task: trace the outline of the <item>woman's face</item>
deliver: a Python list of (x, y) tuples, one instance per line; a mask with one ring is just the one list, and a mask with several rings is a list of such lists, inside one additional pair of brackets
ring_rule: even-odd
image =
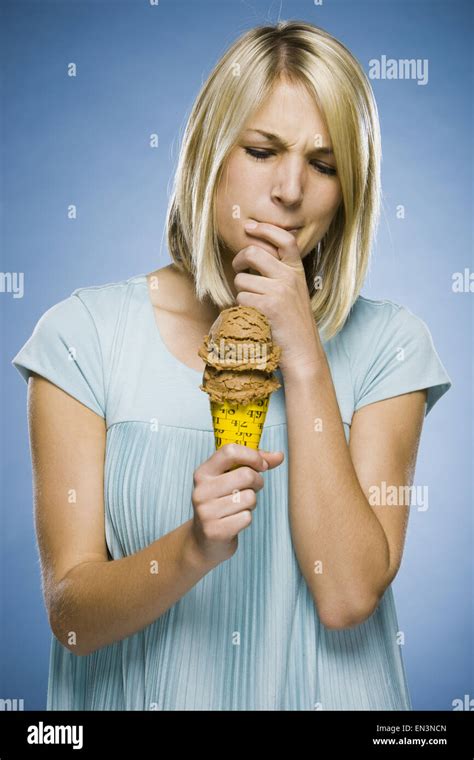
[[(217, 192), (217, 222), (219, 235), (233, 256), (244, 247), (254, 244), (274, 253), (274, 247), (269, 243), (253, 236), (243, 228), (250, 219), (294, 230), (302, 258), (313, 250), (328, 228), (341, 200), (341, 191), (330, 139), (321, 112), (303, 87), (284, 81), (280, 81), (262, 107), (248, 122), (226, 161)], [(283, 145), (252, 130), (259, 130), (279, 136), (288, 146)]]

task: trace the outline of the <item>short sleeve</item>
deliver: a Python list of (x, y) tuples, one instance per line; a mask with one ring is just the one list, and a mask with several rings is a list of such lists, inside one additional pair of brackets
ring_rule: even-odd
[(43, 314), (37, 323), (32, 334), (11, 362), (27, 383), (32, 371), (42, 376), (72, 396), (100, 416), (105, 418), (105, 399), (102, 357), (99, 336), (93, 319), (87, 307), (78, 295), (73, 295), (53, 306)]
[(404, 307), (399, 306), (379, 332), (369, 353), (370, 358), (368, 364), (365, 362), (364, 372), (358, 374), (361, 379), (356, 389), (355, 410), (365, 405), (388, 398), (418, 390), (427, 389), (425, 417), (438, 400), (448, 391), (452, 383), (435, 349), (430, 331), (424, 321)]

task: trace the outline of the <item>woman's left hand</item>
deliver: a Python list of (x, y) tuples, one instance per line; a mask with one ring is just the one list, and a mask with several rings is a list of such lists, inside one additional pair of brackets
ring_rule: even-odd
[[(238, 292), (236, 298), (238, 305), (254, 307), (263, 313), (270, 321), (273, 340), (281, 349), (280, 369), (284, 375), (293, 372), (306, 372), (319, 368), (323, 351), (318, 331), (311, 308), (310, 299), (300, 252), (294, 235), (288, 231), (269, 223), (258, 223), (256, 228), (248, 231), (252, 236), (261, 237), (275, 248), (275, 253), (270, 253), (265, 249), (256, 245), (247, 246), (238, 252), (231, 263), (237, 273), (234, 279), (235, 288)], [(251, 274), (243, 271), (250, 268), (259, 271), (260, 275)]]

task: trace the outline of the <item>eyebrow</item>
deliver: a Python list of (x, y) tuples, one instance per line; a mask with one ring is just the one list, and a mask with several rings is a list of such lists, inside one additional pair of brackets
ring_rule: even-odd
[[(276, 134), (264, 131), (259, 129), (250, 128), (245, 131), (248, 132), (254, 132), (262, 135), (270, 141), (274, 143), (280, 147), (287, 149), (289, 147), (287, 142), (280, 136)], [(310, 153), (321, 153), (327, 155), (334, 155), (332, 148), (325, 146), (315, 147)]]

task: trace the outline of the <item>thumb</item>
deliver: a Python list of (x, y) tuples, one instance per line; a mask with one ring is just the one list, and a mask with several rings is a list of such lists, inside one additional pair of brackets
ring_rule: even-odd
[(285, 456), (283, 451), (265, 451), (260, 449), (258, 450), (261, 455), (267, 462), (269, 466), (269, 470), (281, 464), (284, 460)]

